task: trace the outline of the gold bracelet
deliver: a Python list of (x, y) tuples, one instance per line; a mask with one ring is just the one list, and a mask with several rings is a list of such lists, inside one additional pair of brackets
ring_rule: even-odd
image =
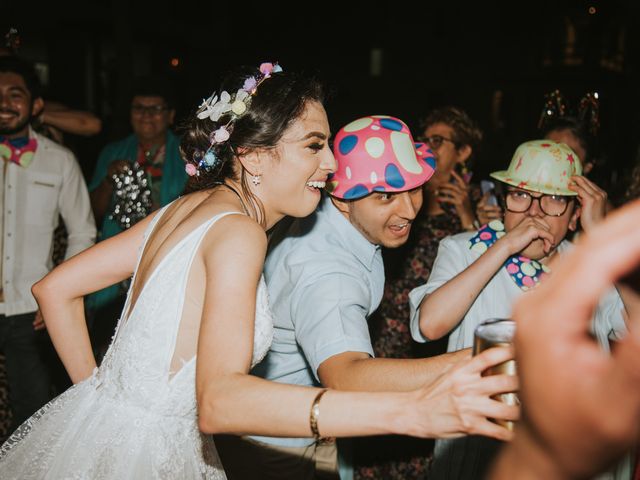
[(322, 389), (316, 396), (311, 406), (309, 422), (310, 422), (310, 429), (316, 441), (324, 440), (319, 433), (318, 424), (318, 418), (320, 414), (319, 403), (322, 397), (329, 389)]

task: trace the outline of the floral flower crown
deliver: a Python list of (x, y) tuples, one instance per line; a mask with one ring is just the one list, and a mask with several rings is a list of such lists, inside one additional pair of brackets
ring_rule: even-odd
[(274, 73), (278, 73), (283, 71), (282, 67), (277, 63), (262, 63), (259, 67), (259, 74), (246, 78), (242, 87), (234, 94), (230, 94), (226, 91), (220, 92), (220, 97), (215, 93), (201, 103), (196, 113), (197, 118), (203, 120), (207, 118), (214, 122), (218, 122), (220, 118), (226, 115), (230, 117), (226, 124), (211, 132), (209, 139), (210, 143), (208, 148), (204, 153), (197, 150), (194, 154), (194, 163), (186, 163), (185, 170), (189, 176), (199, 176), (201, 170), (209, 170), (214, 168), (222, 161), (215, 153), (216, 147), (228, 141), (233, 130), (233, 125), (235, 121), (246, 113), (260, 84)]

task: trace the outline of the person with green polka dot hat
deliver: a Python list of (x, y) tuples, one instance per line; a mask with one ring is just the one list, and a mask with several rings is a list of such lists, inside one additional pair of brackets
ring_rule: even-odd
[[(582, 169), (578, 156), (566, 145), (547, 140), (536, 140), (523, 143), (517, 148), (507, 169), (492, 173), (492, 177), (501, 182), (503, 187), (502, 202), (505, 210), (504, 221), (494, 220), (474, 232), (467, 232), (442, 239), (428, 283), (410, 291), (411, 316), (410, 325), (413, 338), (420, 343), (448, 336), (448, 352), (472, 346), (475, 327), (489, 318), (510, 318), (513, 302), (554, 272), (548, 264), (554, 256), (571, 249), (571, 243), (565, 237), (577, 228), (578, 218), (586, 213), (589, 220), (582, 223), (585, 231), (604, 217), (602, 199), (596, 186), (581, 175)], [(483, 477), (484, 469), (493, 457), (499, 443), (477, 437), (437, 441), (430, 478), (466, 479)], [(603, 349), (609, 350), (609, 340), (626, 334), (626, 326), (622, 315), (623, 301), (613, 286), (594, 311), (592, 328)]]

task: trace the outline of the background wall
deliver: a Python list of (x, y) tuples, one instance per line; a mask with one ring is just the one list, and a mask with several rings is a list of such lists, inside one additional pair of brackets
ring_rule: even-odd
[(334, 131), (349, 120), (365, 114), (382, 113), (398, 116), (417, 129), (418, 119), (431, 108), (451, 103), (463, 107), (481, 124), (487, 138), (475, 168), (477, 178), (506, 165), (516, 144), (537, 136), (537, 125), (546, 92), (559, 88), (574, 106), (586, 92), (599, 91), (601, 112), (600, 140), (607, 157), (607, 172), (614, 186), (626, 175), (636, 159), (640, 126), (639, 106), (640, 43), (638, 39), (640, 4), (632, 1), (601, 1), (439, 2), (423, 1), (413, 9), (403, 0), (380, 2), (323, 2), (164, 0), (150, 2), (118, 0), (50, 2), (3, 0), (1, 26), (5, 32), (10, 25), (19, 29), (23, 43), (19, 53), (37, 62), (48, 79), (48, 96), (74, 107), (92, 110), (104, 119), (104, 132), (90, 139), (72, 139), (86, 173), (90, 173), (101, 145), (128, 132), (128, 89), (135, 76), (145, 74), (168, 75), (178, 91), (178, 116), (187, 115), (214, 89), (227, 67), (276, 59), (287, 69), (315, 72), (329, 84), (333, 93), (327, 108)]

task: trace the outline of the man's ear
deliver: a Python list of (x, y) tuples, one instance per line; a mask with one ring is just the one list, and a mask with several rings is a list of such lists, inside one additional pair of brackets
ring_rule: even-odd
[(38, 116), (43, 112), (44, 108), (44, 102), (42, 98), (38, 97), (33, 100), (33, 101), (31, 109), (31, 117), (35, 117), (34, 118)]
[(330, 197), (330, 198), (334, 206), (348, 219), (350, 218), (350, 202), (331, 196)]
[(574, 208), (574, 212), (573, 212), (569, 222), (568, 229), (573, 232), (576, 231), (577, 227), (577, 223), (581, 213), (581, 208), (576, 199), (576, 203)]
[(473, 151), (472, 147), (469, 145), (464, 145), (457, 149), (457, 150), (459, 157), (459, 162), (461, 163), (465, 163), (470, 157)]
[(173, 125), (175, 118), (175, 113), (176, 113), (175, 109), (170, 109), (168, 113), (168, 121), (169, 125)]

